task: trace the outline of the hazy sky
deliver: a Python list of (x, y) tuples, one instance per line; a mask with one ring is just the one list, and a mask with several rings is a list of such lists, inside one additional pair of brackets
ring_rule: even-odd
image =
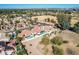
[(78, 7), (79, 9), (79, 4), (0, 4), (0, 8), (74, 8)]

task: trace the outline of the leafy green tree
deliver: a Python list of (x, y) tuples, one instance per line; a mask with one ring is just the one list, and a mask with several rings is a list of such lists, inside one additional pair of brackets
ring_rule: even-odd
[(68, 43), (68, 41), (64, 40), (63, 43)]
[(20, 41), (24, 38), (21, 37), (18, 37), (17, 35), (16, 39)]
[(12, 15), (9, 15), (9, 18), (14, 18), (16, 16)]
[(79, 44), (77, 44), (76, 47), (79, 47)]
[(53, 47), (53, 54), (56, 55), (63, 55), (64, 53), (63, 49), (61, 49), (57, 47)]
[(15, 31), (18, 36), (18, 33), (21, 33), (21, 30), (15, 30)]
[(15, 21), (16, 23), (20, 23), (20, 21), (18, 20)]
[(50, 22), (50, 18), (47, 18), (47, 22)]
[(79, 22), (77, 22), (74, 26), (73, 28), (76, 33), (79, 33)]
[(46, 18), (45, 21), (46, 22), (50, 22), (50, 18)]
[(71, 16), (66, 15), (62, 14), (57, 16), (58, 20), (58, 25), (63, 29), (69, 29), (70, 28), (70, 24)]
[(51, 19), (51, 23), (55, 23), (57, 22), (53, 20), (55, 19)]
[(60, 45), (64, 42), (63, 41), (61, 37), (56, 37), (58, 36), (55, 37), (52, 39), (51, 40), (52, 43), (56, 45)]
[(18, 40), (22, 38), (17, 38), (16, 44), (17, 42), (18, 44), (16, 46), (17, 50), (16, 54), (17, 52), (17, 55), (21, 55), (28, 54), (26, 49), (25, 48), (22, 44), (20, 40)]
[(35, 24), (38, 20), (38, 18), (34, 18), (34, 22)]
[(51, 42), (50, 41), (49, 37), (45, 36), (41, 39), (43, 40), (40, 42), (42, 44), (47, 45)]

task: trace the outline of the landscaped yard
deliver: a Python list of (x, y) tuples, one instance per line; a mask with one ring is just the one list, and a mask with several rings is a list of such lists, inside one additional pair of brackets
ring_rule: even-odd
[(16, 46), (17, 50), (16, 54), (17, 52), (17, 55), (23, 55), (28, 54), (24, 47), (18, 39), (17, 41), (17, 45)]

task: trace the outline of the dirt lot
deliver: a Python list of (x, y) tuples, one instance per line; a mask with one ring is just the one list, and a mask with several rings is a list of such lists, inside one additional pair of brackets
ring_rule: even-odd
[(72, 55), (70, 54), (74, 55), (79, 54), (79, 47), (76, 47), (76, 46), (79, 42), (79, 34), (77, 34), (68, 30), (66, 30), (64, 31), (57, 36), (59, 36), (63, 38), (63, 40), (65, 40), (69, 42), (60, 46), (61, 47), (63, 48), (65, 53), (63, 54), (67, 54)]

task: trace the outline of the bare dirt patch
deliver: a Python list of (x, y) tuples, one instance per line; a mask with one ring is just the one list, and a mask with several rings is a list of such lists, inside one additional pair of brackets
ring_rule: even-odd
[(59, 36), (63, 38), (63, 40), (65, 40), (69, 42), (65, 44), (64, 43), (59, 47), (62, 47), (64, 49), (65, 53), (63, 54), (74, 55), (79, 54), (79, 47), (76, 47), (77, 44), (79, 44), (79, 34), (77, 34), (68, 30), (66, 30), (64, 31), (57, 36)]

